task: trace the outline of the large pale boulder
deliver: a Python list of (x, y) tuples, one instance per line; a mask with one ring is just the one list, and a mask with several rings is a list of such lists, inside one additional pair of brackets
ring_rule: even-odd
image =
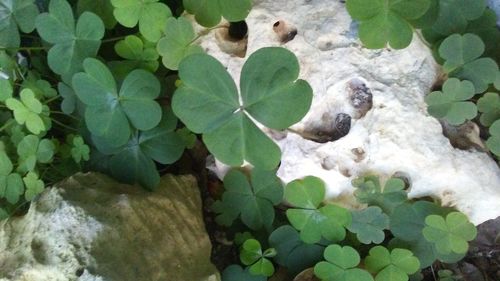
[[(342, 1), (322, 0), (257, 0), (246, 21), (249, 29), (247, 54), (243, 59), (220, 50), (220, 33), (224, 29), (218, 29), (203, 37), (200, 42), (205, 49), (223, 63), (236, 81), (247, 56), (261, 47), (282, 46), (294, 52), (300, 61), (301, 77), (310, 83), (314, 91), (312, 108), (302, 121), (286, 132), (268, 132), (281, 147), (283, 154), (278, 174), (285, 182), (308, 175), (318, 176), (326, 182), (330, 200), (341, 197), (345, 201), (352, 201), (352, 179), (368, 173), (373, 173), (388, 177), (398, 172), (407, 176), (411, 182), (410, 197), (433, 196), (440, 199), (444, 205), (455, 206), (477, 224), (500, 215), (500, 170), (492, 158), (480, 149), (474, 130), (465, 133), (472, 141), (464, 139), (465, 149), (456, 149), (444, 135), (439, 121), (428, 115), (424, 98), (442, 74), (430, 51), (415, 34), (413, 42), (408, 48), (401, 50), (386, 49), (370, 50), (363, 48), (357, 37), (357, 25), (351, 19)], [(216, 162), (215, 171), (222, 177), (228, 167)]]
[(13, 218), (0, 222), (0, 281), (67, 281), (71, 280), (88, 281), (161, 281), (171, 280), (186, 281), (215, 281), (220, 280), (218, 272), (210, 262), (211, 244), (203, 223), (200, 194), (195, 179), (190, 176), (164, 176), (156, 192), (148, 192), (138, 187), (120, 184), (104, 175), (92, 174), (78, 174), (48, 189), (33, 203), (25, 216)]

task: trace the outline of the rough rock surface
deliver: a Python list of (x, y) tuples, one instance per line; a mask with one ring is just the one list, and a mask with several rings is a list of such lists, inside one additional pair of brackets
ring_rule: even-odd
[(71, 280), (90, 281), (163, 281), (167, 280), (190, 281), (215, 281), (220, 280), (216, 269), (210, 262), (211, 245), (203, 223), (201, 207), (201, 200), (195, 179), (189, 176), (164, 176), (156, 192), (148, 192), (136, 187), (120, 184), (105, 176), (98, 174), (77, 174), (52, 188), (48, 189), (33, 203), (25, 216), (0, 222), (0, 281), (67, 281)]
[[(314, 91), (312, 108), (304, 119), (292, 128), (303, 133), (281, 132), (268, 132), (281, 147), (283, 154), (278, 175), (286, 182), (308, 175), (320, 176), (327, 184), (330, 199), (341, 197), (349, 204), (353, 188), (350, 180), (367, 173), (374, 173), (387, 177), (401, 171), (411, 179), (410, 197), (434, 196), (440, 198), (445, 205), (455, 206), (477, 224), (500, 215), (500, 169), (488, 154), (474, 149), (462, 150), (454, 148), (443, 134), (440, 122), (427, 113), (424, 98), (441, 75), (440, 67), (436, 64), (429, 49), (415, 36), (411, 45), (403, 50), (369, 50), (362, 47), (357, 37), (357, 27), (348, 14), (342, 1), (335, 0), (256, 0), (246, 21), (249, 28), (247, 56), (261, 47), (282, 46), (297, 54), (301, 67), (301, 77), (310, 83)], [(220, 51), (213, 32), (201, 39), (202, 46), (225, 65), (237, 82), (245, 58), (236, 57)], [(352, 117), (350, 129), (347, 135), (335, 141), (318, 142), (313, 140), (315, 134), (322, 136), (333, 132), (335, 119), (341, 112)], [(297, 29), (297, 34), (292, 40), (282, 43), (281, 37), (273, 30), (273, 25), (280, 20), (288, 25), (289, 30)], [(351, 98), (361, 90), (372, 94), (371, 104), (359, 103), (360, 99)], [(222, 177), (227, 167), (217, 162), (216, 172)]]

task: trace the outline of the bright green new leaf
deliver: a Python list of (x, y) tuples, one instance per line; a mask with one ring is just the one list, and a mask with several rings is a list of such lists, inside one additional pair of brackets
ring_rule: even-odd
[(300, 238), (299, 233), (294, 228), (289, 225), (284, 225), (273, 231), (269, 237), (269, 245), (277, 250), (277, 255), (274, 259), (274, 261), (288, 269), (286, 270), (292, 274), (297, 274), (306, 269), (313, 266), (322, 259), (323, 253), (325, 247), (320, 245), (304, 243)]
[(319, 179), (311, 176), (303, 179), (290, 182), (285, 189), (285, 200), (297, 208), (291, 208), (286, 211), (286, 215), (292, 226), (300, 231), (300, 238), (305, 242), (309, 244), (317, 243), (323, 238), (333, 241), (340, 241), (344, 239), (346, 234), (345, 227), (351, 223), (351, 215), (348, 210), (338, 206), (330, 204), (319, 207), (324, 198), (325, 190), (324, 183)]
[(237, 217), (241, 216), (242, 222), (252, 229), (257, 230), (263, 227), (269, 226), (273, 223), (275, 214), (273, 206), (279, 204), (283, 197), (283, 188), (281, 182), (276, 176), (274, 171), (266, 171), (258, 169), (254, 169), (251, 174), (250, 183), (244, 174), (238, 170), (232, 170), (224, 177), (224, 186), (226, 190), (223, 195), (221, 201), (217, 201), (213, 207), (215, 211), (219, 215), (215, 218), (218, 223), (229, 227)]
[(35, 98), (35, 94), (29, 89), (23, 89), (20, 94), (20, 100), (13, 98), (9, 98), (5, 101), (6, 105), (9, 109), (13, 111), (16, 122), (21, 125), (25, 125), (28, 130), (34, 134), (39, 134), (47, 129), (41, 117), (42, 113), (43, 107), (40, 101)]
[(164, 66), (172, 70), (177, 70), (182, 59), (191, 54), (198, 53), (202, 53), (203, 49), (198, 45), (193, 45), (196, 35), (190, 21), (183, 17), (178, 18), (168, 18), (165, 31), (165, 36), (158, 41), (157, 50), (161, 55)]
[(255, 120), (268, 127), (279, 130), (284, 129), (299, 121), (308, 112), (312, 99), (312, 90), (308, 83), (297, 78), (299, 73), (299, 64), (294, 54), (284, 48), (271, 47), (258, 50), (250, 56), (243, 67), (240, 80), (241, 98), (242, 104), (235, 84), (223, 65), (210, 55), (198, 54), (191, 55), (182, 61), (179, 68), (179, 75), (182, 80), (181, 84), (174, 94), (172, 105), (175, 113), (193, 133), (203, 133), (203, 139), (209, 151), (213, 153), (216, 158), (228, 165), (237, 166), (241, 165), (245, 160), (257, 167), (265, 169), (271, 169), (277, 166), (280, 160), (280, 149), (275, 143), (265, 136), (248, 115), (252, 116)]
[(326, 248), (324, 255), (326, 261), (319, 262), (314, 268), (314, 274), (322, 280), (333, 281), (343, 281), (347, 280), (366, 281), (373, 281), (373, 277), (366, 271), (355, 267), (360, 263), (360, 257), (357, 251), (353, 248), (348, 246), (331, 245)]
[(64, 0), (50, 0), (49, 13), (43, 13), (38, 16), (36, 20), (36, 28), (42, 39), (54, 45), (48, 52), (48, 65), (54, 72), (62, 76), (64, 81), (69, 82), (73, 74), (81, 70), (83, 61), (88, 57), (93, 57), (97, 55), (105, 29), (102, 20), (96, 15), (90, 12), (84, 12), (79, 18), (75, 27), (75, 22), (71, 6)]
[(120, 61), (120, 66), (126, 69), (127, 73), (133, 70), (138, 68), (147, 70), (151, 72), (155, 72), (159, 65), (158, 61), (159, 55), (155, 48), (155, 46), (147, 41), (145, 42), (138, 37), (133, 35), (128, 35), (125, 39), (120, 41), (115, 44), (115, 50), (118, 55), (123, 58), (127, 59), (127, 61)]
[(40, 163), (48, 163), (52, 162), (53, 157), (55, 150), (55, 146), (53, 142), (47, 139), (40, 140), (40, 138), (34, 135), (26, 135), (20, 142), (17, 147), (17, 153), (19, 156), (19, 161), (17, 170), (23, 173), (33, 171), (37, 162)]
[(222, 273), (222, 281), (236, 281), (234, 280), (243, 281), (264, 281), (268, 279), (264, 276), (258, 275), (253, 275), (250, 273), (248, 268), (244, 270), (241, 266), (233, 264), (233, 265), (228, 266)]
[(439, 14), (433, 26), (433, 30), (443, 35), (448, 35), (454, 33), (459, 33), (464, 32), (467, 26), (468, 22), (481, 17), (486, 7), (486, 0), (439, 0)]
[(0, 102), (4, 102), (8, 99), (12, 97), (13, 91), (12, 85), (10, 81), (11, 80), (0, 78)]
[(359, 36), (363, 44), (368, 48), (375, 49), (383, 48), (388, 44), (395, 49), (401, 49), (407, 47), (411, 42), (413, 35), (413, 29), (409, 22), (410, 20), (414, 20), (424, 15), (429, 8), (431, 3), (430, 0), (347, 0), (346, 5), (348, 11), (353, 19), (360, 21), (359, 32)]
[(357, 238), (361, 243), (368, 244), (372, 243), (379, 244), (383, 242), (385, 238), (384, 230), (389, 228), (389, 218), (379, 207), (375, 206), (371, 206), (365, 209), (357, 211), (352, 211), (352, 220), (351, 225), (347, 226), (348, 230), (356, 234)]
[(470, 80), (474, 85), (475, 93), (479, 93), (483, 92), (487, 89), (489, 84), (495, 81), (498, 70), (498, 66), (494, 60), (490, 58), (479, 58), (484, 52), (485, 46), (480, 37), (474, 34), (467, 33), (463, 35), (458, 34), (454, 34), (446, 38), (439, 47), (439, 54), (445, 61), (443, 66), (445, 71), (450, 74), (450, 76), (459, 78), (463, 80)]
[(491, 137), (487, 140), (486, 144), (489, 150), (493, 153), (498, 156), (500, 156), (500, 120), (496, 120), (491, 126), (489, 130)]
[(157, 0), (111, 0), (112, 4), (115, 8), (113, 13), (117, 21), (122, 25), (129, 28), (135, 27), (138, 23), (140, 32), (148, 41), (157, 42), (160, 38), (165, 27), (168, 18), (173, 17), (170, 8)]
[(446, 254), (451, 253), (466, 253), (468, 249), (468, 241), (472, 240), (476, 237), (477, 233), (476, 227), (472, 224), (464, 214), (459, 212), (452, 212), (447, 215), (446, 218), (438, 215), (428, 215), (425, 220), (426, 225), (423, 230), (423, 234), (426, 239), (436, 245), (438, 252)]
[(405, 185), (404, 181), (398, 178), (392, 178), (388, 180), (383, 189), (377, 176), (367, 176), (354, 180), (352, 183), (356, 189), (354, 193), (355, 196), (359, 202), (380, 207), (385, 213), (390, 215), (394, 209), (396, 207), (403, 203), (407, 200), (407, 193), (404, 191)]
[(92, 0), (78, 0), (77, 10), (79, 15), (80, 15), (86, 11), (89, 11), (94, 13), (100, 17), (104, 24), (107, 29), (113, 29), (117, 22), (113, 14), (114, 7), (112, 5), (110, 0), (98, 0), (100, 1)]
[(475, 95), (474, 86), (470, 81), (461, 81), (455, 78), (451, 78), (445, 81), (442, 91), (433, 92), (426, 96), (425, 100), (428, 105), (428, 112), (433, 116), (437, 118), (442, 118), (449, 122), (452, 125), (458, 125), (462, 124), (467, 120), (473, 119), (477, 114), (477, 107), (473, 102), (467, 101)]
[(0, 47), (5, 48), (17, 48), (20, 44), (20, 38), (19, 29), (25, 33), (29, 33), (33, 31), (35, 27), (35, 19), (39, 13), (39, 11), (35, 3), (35, 0), (2, 0), (0, 3)]
[(0, 198), (5, 198), (9, 203), (14, 204), (18, 202), (20, 197), (24, 191), (24, 185), (20, 175), (16, 173), (11, 173), (13, 169), (13, 164), (4, 150), (0, 150)]
[(52, 98), (56, 96), (57, 96), (57, 91), (54, 89), (52, 87), (48, 81), (41, 79), (39, 79), (30, 75), (26, 80), (24, 80), (22, 85), (24, 90), (24, 88), (28, 88), (32, 91), (34, 92), (36, 98), (40, 100), (44, 99), (45, 98)]
[(274, 267), (272, 263), (266, 258), (266, 254), (262, 250), (260, 243), (254, 239), (247, 239), (243, 244), (241, 248), (240, 255), (240, 259), (243, 264), (249, 266), (249, 272), (254, 275), (260, 275), (270, 277), (274, 272)]
[(183, 0), (183, 5), (188, 12), (195, 15), (196, 21), (200, 24), (206, 27), (211, 27), (217, 25), (220, 21), (222, 16), (230, 22), (236, 22), (244, 20), (247, 16), (252, 6), (251, 0)]
[(72, 143), (73, 147), (71, 149), (71, 153), (72, 157), (76, 163), (80, 163), (82, 160), (87, 161), (89, 160), (90, 149), (84, 142), (83, 138), (81, 136), (77, 136), (73, 138)]
[(391, 252), (382, 246), (376, 246), (369, 250), (369, 254), (365, 259), (365, 265), (368, 270), (373, 273), (376, 274), (375, 281), (408, 281), (408, 275), (413, 274), (419, 270), (420, 266), (419, 260), (415, 257), (411, 251), (397, 248), (392, 250)]
[(158, 97), (160, 93), (160, 84), (157, 78), (149, 72), (142, 70), (135, 70), (126, 77), (121, 85), (120, 91), (117, 90), (116, 82), (108, 68), (102, 63), (95, 59), (89, 58), (84, 61), (84, 66), (85, 72), (75, 74), (73, 78), (73, 87), (78, 97), (87, 107), (85, 113), (85, 121), (90, 132), (98, 137), (109, 140), (111, 144), (117, 147), (124, 145), (129, 139), (132, 131), (131, 127), (141, 130), (149, 130), (155, 127), (161, 121), (161, 107), (154, 99)]
[(491, 126), (496, 120), (500, 119), (500, 95), (497, 93), (490, 92), (485, 94), (477, 102), (477, 107), (480, 112), (482, 112), (480, 119), (481, 124), (485, 126)]
[(35, 172), (29, 172), (23, 179), (24, 184), (26, 188), (25, 197), (26, 201), (30, 201), (43, 191), (45, 186), (44, 183), (38, 176)]

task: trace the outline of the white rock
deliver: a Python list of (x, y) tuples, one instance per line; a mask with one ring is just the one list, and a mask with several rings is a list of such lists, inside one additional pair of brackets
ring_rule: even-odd
[[(496, 163), (485, 153), (454, 149), (443, 135), (439, 122), (427, 113), (424, 98), (440, 75), (440, 68), (435, 62), (429, 49), (415, 36), (411, 45), (403, 50), (370, 50), (362, 48), (357, 38), (356, 28), (345, 8), (345, 4), (338, 1), (326, 0), (254, 0), (254, 6), (246, 21), (249, 27), (247, 56), (261, 47), (282, 46), (292, 51), (298, 57), (301, 68), (301, 77), (310, 83), (314, 91), (312, 108), (302, 121), (292, 128), (298, 131), (308, 131), (331, 126), (331, 118), (341, 112), (350, 114), (353, 118), (349, 135), (334, 142), (317, 143), (290, 132), (282, 139), (274, 138), (283, 151), (281, 166), (277, 174), (286, 182), (308, 175), (318, 176), (326, 182), (329, 200), (341, 196), (348, 199), (353, 190), (350, 180), (367, 173), (375, 173), (387, 178), (398, 171), (406, 173), (411, 179), (410, 197), (434, 196), (440, 198), (445, 205), (455, 206), (477, 224), (500, 215), (500, 171)], [(363, 117), (357, 119), (356, 110), (350, 105), (348, 83), (354, 79), (363, 80), (373, 93), (373, 108)], [(220, 51), (212, 33), (200, 39), (202, 46), (225, 65), (236, 82), (246, 58), (233, 57)], [(297, 28), (299, 34), (291, 41), (282, 45), (273, 31), (273, 24), (280, 19)], [(218, 162), (215, 169), (221, 178), (228, 168)], [(353, 150), (364, 151), (364, 155), (354, 155)]]

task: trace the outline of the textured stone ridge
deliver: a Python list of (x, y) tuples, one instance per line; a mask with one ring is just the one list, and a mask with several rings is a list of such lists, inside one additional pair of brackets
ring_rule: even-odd
[(70, 280), (91, 281), (164, 281), (168, 280), (189, 281), (216, 281), (220, 279), (215, 267), (210, 263), (211, 244), (203, 223), (200, 196), (195, 179), (190, 176), (164, 176), (156, 192), (148, 192), (136, 187), (120, 184), (104, 175), (90, 173), (76, 175), (47, 190), (33, 203), (25, 216), (0, 222), (0, 281), (65, 281)]
[[(281, 46), (290, 50), (298, 57), (301, 69), (300, 78), (307, 80), (314, 90), (313, 104), (309, 112), (302, 121), (292, 128), (295, 132), (268, 132), (281, 147), (283, 154), (278, 174), (286, 182), (309, 175), (317, 176), (326, 181), (328, 198), (335, 200), (341, 197), (346, 204), (352, 203), (352, 179), (368, 173), (378, 174), (386, 178), (398, 172), (407, 176), (411, 181), (410, 197), (432, 196), (440, 199), (445, 205), (455, 206), (477, 224), (500, 215), (500, 169), (489, 155), (477, 149), (473, 142), (467, 150), (455, 149), (445, 136), (439, 121), (428, 115), (424, 98), (441, 75), (440, 67), (434, 60), (428, 47), (423, 44), (415, 33), (412, 45), (402, 50), (383, 49), (371, 50), (363, 48), (357, 36), (357, 26), (345, 9), (345, 4), (338, 0), (255, 0), (253, 8), (246, 21), (249, 29), (247, 54), (245, 58), (235, 57), (221, 51), (217, 43), (217, 37), (210, 35), (203, 37), (201, 43), (204, 48), (223, 63), (236, 81), (247, 57), (259, 48), (273, 46)], [(283, 43), (273, 29), (273, 25), (279, 21), (287, 25), (289, 29), (297, 32), (293, 40)], [(335, 141), (341, 135), (331, 129), (339, 126), (335, 122), (341, 114), (348, 114), (351, 118), (350, 130), (345, 136)], [(227, 168), (217, 162), (215, 170), (222, 177)], [(366, 97), (367, 104), (359, 104), (359, 97)], [(372, 99), (360, 92), (369, 90)], [(471, 134), (471, 140), (479, 137)], [(316, 138), (323, 141), (311, 141)]]

